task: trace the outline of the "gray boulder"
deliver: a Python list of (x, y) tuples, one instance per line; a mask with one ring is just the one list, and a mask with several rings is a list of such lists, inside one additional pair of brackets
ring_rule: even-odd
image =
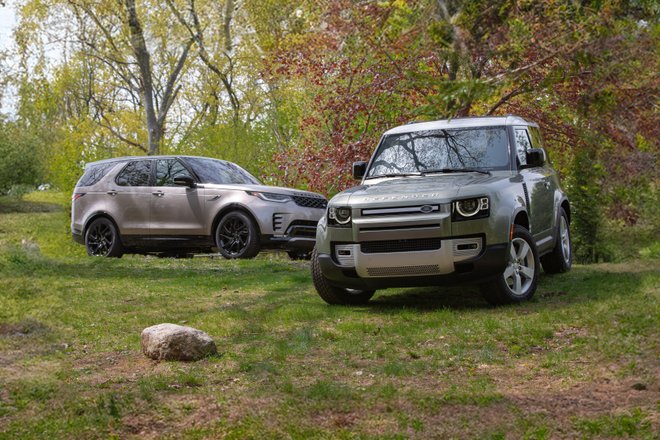
[(141, 343), (143, 352), (147, 357), (157, 360), (168, 360), (191, 361), (197, 360), (217, 353), (216, 345), (209, 335), (202, 331), (190, 327), (167, 323), (163, 323), (146, 328), (141, 332)]

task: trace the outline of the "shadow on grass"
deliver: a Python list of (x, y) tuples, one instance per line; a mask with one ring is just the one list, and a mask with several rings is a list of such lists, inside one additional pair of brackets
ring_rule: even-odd
[[(516, 307), (525, 312), (536, 311), (549, 307), (556, 308), (570, 306), (582, 303), (607, 300), (611, 298), (629, 295), (640, 291), (643, 279), (659, 273), (652, 269), (630, 272), (605, 270), (601, 267), (580, 266), (565, 274), (553, 275), (541, 274), (537, 291), (531, 301), (502, 307)], [(477, 286), (473, 285), (415, 288), (378, 291), (376, 297), (365, 306), (366, 311), (390, 313), (397, 310), (412, 309), (422, 311), (431, 311), (444, 308), (458, 310), (483, 309), (498, 308), (489, 304), (481, 295)]]
[(468, 285), (463, 286), (441, 287), (409, 288), (410, 289), (397, 289), (396, 293), (385, 290), (375, 297), (367, 306), (367, 310), (387, 312), (402, 309), (413, 309), (423, 311), (430, 311), (447, 308), (459, 310), (489, 308), (491, 307), (483, 298), (476, 286)]
[(9, 198), (4, 198), (0, 198), (0, 214), (23, 213), (45, 213), (62, 211), (64, 209), (61, 205), (53, 203), (35, 202), (20, 200), (16, 200)]

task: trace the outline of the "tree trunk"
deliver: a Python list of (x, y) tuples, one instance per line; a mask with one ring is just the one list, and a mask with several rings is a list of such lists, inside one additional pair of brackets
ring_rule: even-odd
[(148, 140), (147, 155), (155, 155), (159, 153), (160, 144), (163, 126), (158, 123), (154, 101), (150, 54), (147, 48), (141, 24), (138, 18), (134, 0), (125, 0), (128, 16), (128, 21), (131, 37), (131, 43), (140, 72), (141, 88), (145, 106)]

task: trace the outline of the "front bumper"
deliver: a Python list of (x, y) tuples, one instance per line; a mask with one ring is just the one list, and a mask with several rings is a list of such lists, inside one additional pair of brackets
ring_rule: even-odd
[(440, 249), (433, 251), (388, 253), (377, 255), (370, 255), (366, 261), (363, 253), (356, 254), (356, 267), (348, 267), (337, 262), (330, 254), (320, 253), (318, 257), (322, 273), (330, 283), (338, 286), (356, 289), (380, 289), (392, 287), (434, 286), (461, 283), (481, 283), (502, 274), (506, 266), (508, 243), (485, 246), (480, 254), (473, 258), (457, 261), (446, 251), (451, 248), (452, 239), (445, 239)]
[(307, 252), (312, 251), (316, 242), (316, 222), (310, 221), (293, 221), (287, 229), (285, 234), (281, 235), (268, 235), (262, 236), (261, 246), (265, 248), (292, 250)]

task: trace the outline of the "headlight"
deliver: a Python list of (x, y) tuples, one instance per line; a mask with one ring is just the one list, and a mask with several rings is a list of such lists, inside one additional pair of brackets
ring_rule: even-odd
[(247, 191), (248, 194), (252, 196), (258, 197), (265, 201), (283, 203), (292, 200), (291, 196), (283, 194), (265, 192)]
[(482, 197), (478, 198), (472, 198), (454, 201), (453, 204), (453, 216), (455, 221), (488, 217), (489, 213), (489, 201), (488, 197)]
[(349, 226), (351, 221), (351, 209), (348, 207), (329, 207), (328, 212), (329, 225)]

